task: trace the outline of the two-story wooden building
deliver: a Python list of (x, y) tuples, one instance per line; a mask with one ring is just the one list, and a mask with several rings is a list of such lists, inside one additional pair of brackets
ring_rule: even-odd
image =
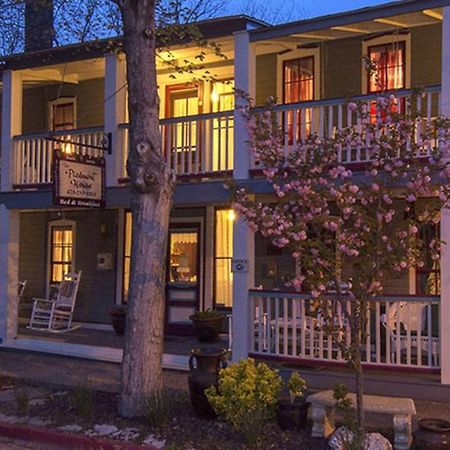
[[(271, 195), (268, 185), (258, 177), (246, 146), (246, 133), (242, 117), (234, 108), (234, 87), (249, 93), (257, 105), (263, 105), (268, 97), (275, 97), (286, 131), (286, 145), (291, 145), (299, 136), (312, 131), (325, 135), (348, 123), (347, 102), (351, 97), (370, 102), (380, 89), (366, 71), (365, 58), (376, 61), (377, 79), (401, 98), (416, 88), (421, 88), (420, 106), (425, 116), (450, 115), (450, 0), (406, 0), (344, 13), (272, 26), (245, 16), (217, 18), (198, 24), (205, 37), (220, 44), (226, 59), (209, 50), (197, 74), (176, 74), (166, 64), (159, 65), (158, 78), (163, 153), (178, 179), (170, 224), (167, 269), (166, 331), (170, 334), (189, 334), (189, 316), (195, 309), (221, 308), (232, 313), (233, 357), (240, 358), (252, 353), (280, 358), (317, 360), (323, 363), (339, 360), (328, 341), (318, 342), (318, 352), (295, 347), (286, 340), (293, 334), (287, 318), (277, 337), (287, 342), (267, 343), (267, 334), (255, 341), (255, 309), (257, 302), (290, 303), (297, 294), (281, 294), (286, 281), (295, 273), (295, 263), (287, 253), (277, 250), (259, 236), (254, 236), (233, 212), (224, 182), (228, 177), (248, 184), (254, 192)], [(111, 52), (109, 40), (24, 53), (5, 58), (2, 68), (2, 143), (0, 207), (0, 335), (1, 345), (118, 360), (121, 352), (98, 344), (94, 337), (90, 345), (70, 342), (70, 333), (62, 344), (43, 333), (26, 333), (23, 323), (30, 311), (18, 305), (17, 282), (28, 280), (22, 302), (47, 295), (52, 284), (58, 283), (67, 270), (83, 271), (74, 317), (85, 329), (108, 330), (112, 305), (126, 303), (129, 279), (131, 219), (126, 169), (127, 147), (127, 97), (124, 55)], [(450, 383), (450, 271), (450, 250), (444, 250), (440, 268), (428, 267), (385, 285), (386, 302), (427, 301), (435, 323), (428, 326), (429, 341), (415, 346), (425, 357), (393, 356), (378, 343), (368, 350), (367, 365), (439, 372), (443, 383)], [(106, 208), (100, 209), (55, 208), (53, 193), (53, 157), (55, 150), (103, 156), (106, 161)], [(186, 43), (172, 49), (170, 58), (182, 60), (195, 57), (198, 49)], [(231, 273), (232, 259), (247, 260), (247, 270)], [(441, 223), (443, 236), (450, 236), (450, 215), (443, 213)], [(166, 364), (185, 364), (185, 357), (171, 357), (166, 350)], [(361, 154), (342, 155), (345, 163), (361, 163)], [(110, 149), (101, 148), (106, 135), (110, 140)], [(201, 81), (206, 69), (215, 77)], [(250, 290), (262, 287), (264, 295)], [(382, 324), (374, 324), (380, 335)]]

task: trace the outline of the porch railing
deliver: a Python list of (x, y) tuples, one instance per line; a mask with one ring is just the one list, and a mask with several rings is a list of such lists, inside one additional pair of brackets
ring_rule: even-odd
[[(303, 142), (308, 135), (315, 134), (321, 137), (333, 137), (338, 131), (350, 126), (357, 125), (357, 113), (348, 107), (348, 100), (341, 98), (277, 105), (273, 109), (274, 116), (278, 124), (284, 131), (283, 147), (286, 155), (299, 144)], [(415, 104), (411, 105), (423, 120), (428, 120), (440, 114), (440, 97), (441, 87), (438, 85), (425, 88), (422, 92), (416, 93)], [(343, 163), (360, 163), (370, 160), (364, 149), (347, 146), (338, 150), (338, 159)], [(413, 90), (393, 90), (391, 95), (395, 96), (398, 112), (403, 112), (408, 105), (406, 100), (414, 94)], [(350, 101), (366, 104), (369, 110), (379, 95), (372, 94), (354, 97)], [(263, 112), (265, 108), (258, 108), (254, 110)], [(421, 156), (426, 156), (428, 149), (424, 149), (424, 154)], [(255, 163), (253, 168), (259, 168)]]
[[(30, 135), (15, 136), (13, 140), (13, 163), (12, 182), (13, 186), (31, 186), (40, 184), (51, 183), (53, 179), (53, 156), (55, 151), (59, 150), (70, 153), (74, 153), (98, 157), (103, 155), (102, 144), (104, 137), (103, 128), (89, 128), (54, 132), (50, 136), (49, 132)], [(85, 147), (87, 146), (92, 146), (100, 148)]]
[[(431, 296), (406, 296), (375, 297), (370, 300), (366, 333), (367, 338), (363, 344), (362, 359), (365, 365), (378, 366), (435, 369), (440, 368), (439, 311), (439, 297)], [(326, 332), (320, 312), (314, 305), (314, 299), (308, 295), (270, 291), (253, 290), (249, 292), (250, 312), (250, 353), (257, 355), (313, 361), (325, 363), (344, 363), (342, 348), (336, 344), (336, 339)], [(339, 329), (339, 339), (346, 343), (350, 342), (350, 329), (345, 312), (350, 310), (352, 300), (340, 301), (329, 299), (326, 306), (333, 312), (333, 325)]]
[[(234, 144), (234, 132), (233, 128), (234, 124), (233, 111), (222, 112), (177, 118), (161, 119), (160, 124), (162, 139), (162, 150), (169, 168), (178, 176), (189, 175), (202, 175), (233, 170)], [(126, 163), (128, 152), (128, 125), (124, 124), (119, 126), (122, 133), (122, 139), (124, 152), (123, 159)], [(126, 176), (125, 165), (123, 175)]]

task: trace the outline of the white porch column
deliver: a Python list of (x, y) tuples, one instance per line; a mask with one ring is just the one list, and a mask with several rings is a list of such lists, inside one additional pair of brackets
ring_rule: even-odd
[[(450, 300), (450, 209), (441, 209), (441, 239), (447, 243), (443, 248), (441, 252), (441, 289), (440, 312), (439, 323), (440, 321), (440, 351), (441, 373), (441, 382), (444, 384), (450, 384)], [(450, 7), (445, 7), (443, 21), (442, 50), (441, 114), (450, 117)]]
[[(246, 92), (253, 100), (255, 97), (255, 84), (256, 58), (255, 47), (250, 43), (248, 31), (241, 31), (234, 33), (234, 80), (236, 90)], [(234, 166), (233, 175), (236, 180), (247, 179), (250, 168), (251, 158), (246, 146), (247, 136), (244, 120), (241, 113), (235, 109), (234, 116)], [(241, 97), (236, 96), (235, 102), (237, 107), (238, 106), (246, 103)]]
[(14, 159), (13, 154), (12, 137), (16, 135), (20, 135), (22, 130), (22, 85), (21, 74), (16, 71), (7, 70), (3, 72), (2, 85), (2, 116), (1, 139), (1, 191), (10, 191), (12, 188), (12, 174)]
[[(234, 362), (246, 358), (250, 349), (250, 333), (253, 327), (250, 323), (250, 305), (248, 297), (248, 289), (254, 287), (254, 235), (242, 219), (237, 219), (234, 224), (233, 231), (233, 259), (246, 260), (248, 264), (247, 270), (233, 273), (233, 304), (232, 317), (233, 329), (232, 356)], [(255, 95), (255, 49), (250, 43), (248, 31), (234, 33), (235, 45), (235, 70), (234, 77), (236, 89), (246, 92), (253, 99)], [(233, 175), (235, 180), (248, 180), (251, 161), (246, 143), (247, 137), (244, 120), (239, 111), (235, 111), (234, 116), (234, 166)], [(242, 98), (236, 96), (236, 105), (244, 104)]]
[(441, 91), (441, 114), (450, 118), (450, 6), (448, 6), (443, 9), (443, 18), (442, 41), (442, 68)]
[(9, 339), (15, 338), (17, 334), (18, 300), (18, 280), (19, 246), (19, 210), (8, 210), (4, 205), (0, 205), (0, 342)]
[(111, 147), (112, 151), (111, 155), (106, 154), (106, 186), (117, 186), (117, 180), (124, 176), (124, 166), (126, 162), (126, 157), (124, 154), (124, 144), (121, 139), (123, 135), (117, 126), (126, 121), (126, 76), (125, 61), (122, 55), (111, 54), (106, 56), (105, 61), (105, 90), (104, 94), (105, 98), (104, 129), (105, 133), (110, 133), (111, 139)]

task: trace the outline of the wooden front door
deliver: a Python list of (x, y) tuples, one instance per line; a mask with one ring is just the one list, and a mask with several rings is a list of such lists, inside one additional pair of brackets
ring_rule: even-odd
[(200, 226), (195, 224), (184, 226), (172, 226), (169, 231), (166, 308), (166, 333), (171, 334), (189, 335), (193, 333), (189, 317), (193, 312), (199, 308), (200, 257)]

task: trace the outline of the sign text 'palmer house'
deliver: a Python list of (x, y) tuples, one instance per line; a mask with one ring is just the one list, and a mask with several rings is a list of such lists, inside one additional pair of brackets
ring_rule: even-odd
[(56, 206), (80, 207), (95, 208), (103, 208), (105, 205), (105, 161), (102, 157), (96, 158), (85, 155), (68, 154), (58, 151), (55, 155), (54, 190), (54, 202)]

